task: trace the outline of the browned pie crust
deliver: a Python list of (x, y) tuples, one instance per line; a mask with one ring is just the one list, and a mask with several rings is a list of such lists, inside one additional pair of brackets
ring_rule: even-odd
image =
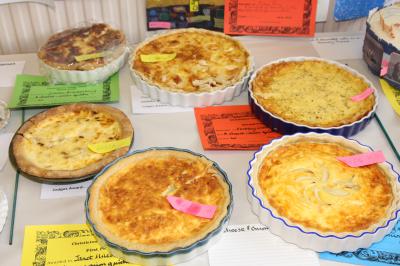
[[(52, 67), (63, 70), (90, 70), (105, 66), (106, 65), (123, 54), (125, 50), (126, 42), (125, 36), (123, 32), (112, 28), (106, 24), (100, 23), (86, 27), (69, 29), (51, 36), (48, 40), (40, 49), (37, 56), (46, 64)], [(86, 60), (80, 62), (76, 61), (75, 56), (99, 53), (102, 52), (106, 52), (106, 56), (98, 58)]]
[[(115, 120), (118, 124), (120, 128), (118, 139), (123, 139), (128, 137), (132, 137), (132, 142), (134, 133), (132, 125), (128, 117), (121, 111), (110, 106), (94, 104), (79, 103), (75, 104), (59, 106), (40, 113), (32, 117), (23, 124), (16, 133), (12, 141), (11, 146), (17, 167), (24, 173), (34, 176), (47, 179), (73, 179), (97, 173), (106, 165), (112, 161), (128, 152), (129, 147), (124, 147), (105, 154), (98, 160), (78, 169), (66, 170), (47, 169), (41, 166), (27, 156), (27, 151), (23, 144), (28, 141), (24, 135), (28, 133), (37, 126), (56, 116), (64, 114), (78, 115), (82, 112), (90, 112), (90, 114), (103, 114), (111, 118), (110, 121), (101, 121), (97, 124), (106, 123)], [(86, 121), (82, 118), (79, 123), (84, 125)], [(80, 160), (76, 157), (72, 157), (71, 160)], [(62, 133), (55, 131), (55, 134), (59, 134), (63, 137)], [(49, 157), (48, 160), (52, 161), (53, 158)], [(92, 144), (91, 143), (84, 144), (87, 149), (87, 144)], [(37, 145), (44, 147), (41, 143)]]

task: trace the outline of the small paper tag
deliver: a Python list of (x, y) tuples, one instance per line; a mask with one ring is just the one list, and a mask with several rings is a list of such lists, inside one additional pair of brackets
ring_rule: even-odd
[(171, 22), (161, 21), (152, 21), (150, 22), (149, 23), (149, 28), (151, 29), (155, 28), (170, 29), (171, 27)]
[(381, 65), (381, 67), (380, 76), (384, 76), (386, 75), (388, 71), (389, 63), (388, 61), (383, 59)]
[(93, 144), (89, 144), (88, 147), (92, 152), (99, 153), (105, 153), (110, 152), (117, 149), (128, 146), (131, 144), (131, 137), (127, 137), (129, 138), (126, 138), (114, 141), (99, 143)]
[(199, 0), (190, 0), (190, 12), (198, 12), (199, 10)]
[(78, 62), (80, 62), (92, 59), (100, 58), (105, 56), (105, 53), (104, 52), (100, 52), (100, 53), (87, 54), (76, 56), (75, 55), (75, 60)]
[(161, 62), (165, 62), (173, 60), (176, 56), (176, 53), (171, 53), (173, 54), (153, 54), (143, 55), (145, 54), (140, 55), (141, 61), (147, 63)]
[(355, 96), (351, 97), (351, 100), (355, 102), (357, 102), (361, 101), (365, 99), (374, 92), (374, 89), (370, 88), (368, 88), (361, 93)]
[(365, 166), (373, 164), (380, 163), (384, 162), (386, 160), (382, 151), (378, 151), (376, 152), (369, 152), (361, 154), (353, 155), (354, 156), (337, 157), (338, 160), (345, 163), (346, 164), (351, 167), (358, 167)]
[(194, 202), (177, 197), (173, 196), (167, 196), (167, 199), (173, 208), (179, 211), (196, 216), (209, 219), (212, 219), (214, 215), (217, 208), (216, 206), (210, 205), (206, 205)]

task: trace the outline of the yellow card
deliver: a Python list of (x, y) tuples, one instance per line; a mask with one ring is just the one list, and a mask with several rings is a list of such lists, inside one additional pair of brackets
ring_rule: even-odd
[(198, 12), (199, 10), (199, 0), (190, 0), (190, 12)]
[(128, 146), (132, 143), (131, 142), (132, 138), (130, 137), (114, 141), (99, 143), (93, 144), (89, 144), (88, 147), (92, 152), (99, 153), (105, 153), (110, 152), (117, 149)]
[(392, 107), (399, 116), (400, 114), (400, 90), (398, 90), (389, 85), (388, 82), (382, 79), (380, 79), (380, 83), (385, 95), (387, 95), (386, 96)]
[(176, 53), (173, 53), (169, 54), (146, 54), (148, 55), (141, 54), (140, 57), (142, 62), (148, 63), (161, 62), (165, 62), (173, 60), (176, 56)]
[(107, 249), (100, 246), (92, 233), (86, 224), (70, 224), (68, 225), (44, 225), (26, 226), (24, 239), (21, 266), (31, 265), (74, 266), (91, 266), (95, 265), (99, 266), (127, 265), (137, 265), (128, 263), (120, 259), (112, 256)]
[(99, 53), (87, 54), (76, 56), (75, 55), (75, 60), (78, 62), (86, 61), (87, 60), (94, 59), (102, 57), (106, 56), (105, 55), (104, 51)]

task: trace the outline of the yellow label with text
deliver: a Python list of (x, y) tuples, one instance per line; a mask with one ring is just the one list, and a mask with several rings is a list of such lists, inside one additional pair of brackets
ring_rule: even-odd
[(399, 116), (400, 114), (400, 90), (393, 88), (395, 87), (390, 86), (388, 82), (382, 79), (380, 79), (380, 83), (386, 97), (390, 103), (392, 107)]
[(92, 152), (99, 153), (107, 153), (120, 148), (129, 146), (131, 143), (131, 137), (130, 137), (114, 141), (99, 143), (93, 144), (89, 144), (88, 147)]
[(92, 232), (86, 224), (69, 224), (65, 225), (42, 225), (26, 226), (24, 239), (21, 266), (29, 265), (76, 266), (117, 266), (124, 265), (128, 266), (137, 265), (126, 262), (110, 254), (107, 248), (100, 246)]
[(78, 62), (80, 62), (92, 59), (100, 58), (105, 56), (105, 53), (104, 52), (100, 52), (100, 53), (87, 54), (76, 56), (75, 55), (75, 60)]
[(198, 12), (199, 10), (199, 0), (190, 0), (190, 12)]
[(147, 63), (161, 62), (165, 62), (173, 60), (176, 56), (176, 53), (173, 53), (169, 54), (151, 54), (143, 55), (145, 54), (140, 55), (141, 61)]

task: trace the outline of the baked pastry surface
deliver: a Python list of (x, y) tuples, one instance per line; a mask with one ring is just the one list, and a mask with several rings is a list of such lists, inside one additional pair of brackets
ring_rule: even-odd
[[(88, 204), (90, 218), (96, 229), (109, 241), (122, 247), (143, 252), (167, 252), (177, 248), (186, 247), (203, 238), (213, 230), (219, 227), (222, 220), (227, 214), (227, 208), (231, 201), (228, 186), (220, 172), (213, 165), (209, 160), (186, 152), (171, 150), (150, 150), (126, 157), (111, 167), (96, 179), (89, 192), (90, 196)], [(208, 219), (195, 216), (178, 211), (171, 207), (166, 197), (170, 195), (178, 197), (195, 202), (208, 205), (215, 205), (217, 209), (213, 218)]]
[(260, 105), (267, 111), (274, 115), (287, 121), (301, 125), (324, 128), (335, 127), (350, 124), (361, 119), (370, 113), (374, 106), (375, 102), (375, 97), (373, 94), (364, 100), (357, 102), (352, 102), (351, 97), (358, 95), (369, 87), (368, 83), (361, 78), (334, 64), (318, 60), (306, 60), (302, 61), (293, 61), (281, 62), (269, 65), (260, 70), (252, 81), (251, 88), (253, 96)]

